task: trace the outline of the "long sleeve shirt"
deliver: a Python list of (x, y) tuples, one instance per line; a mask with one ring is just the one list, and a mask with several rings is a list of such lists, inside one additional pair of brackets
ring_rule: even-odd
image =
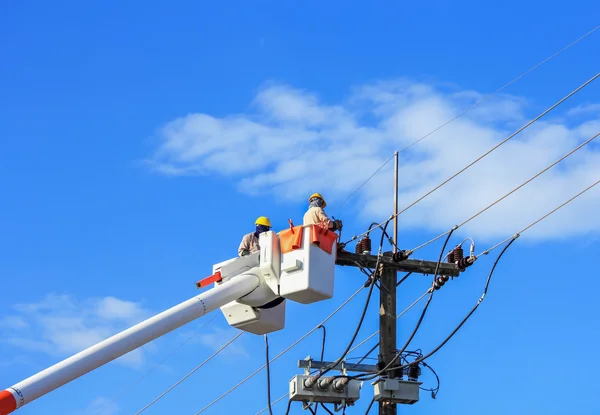
[(329, 226), (330, 220), (322, 207), (318, 207), (310, 207), (304, 215), (303, 221), (303, 225), (311, 225), (323, 223), (327, 226)]
[(238, 255), (242, 257), (243, 251), (247, 251), (250, 253), (260, 251), (260, 248), (258, 239), (253, 232), (243, 235), (243, 237), (238, 249)]

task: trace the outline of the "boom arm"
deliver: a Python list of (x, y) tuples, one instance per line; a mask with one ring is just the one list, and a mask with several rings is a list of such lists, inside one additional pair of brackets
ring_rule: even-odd
[(0, 392), (0, 415), (6, 415), (63, 385), (169, 332), (224, 305), (247, 295), (257, 288), (259, 284), (259, 277), (252, 274), (241, 274), (230, 279), (203, 293), (173, 307), (76, 354)]

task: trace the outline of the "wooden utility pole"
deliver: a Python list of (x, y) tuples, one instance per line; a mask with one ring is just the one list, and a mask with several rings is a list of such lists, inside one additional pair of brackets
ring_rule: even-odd
[[(382, 273), (380, 281), (382, 289), (380, 291), (380, 322), (379, 345), (379, 353), (378, 360), (383, 367), (389, 363), (395, 357), (397, 348), (397, 331), (396, 308), (396, 280), (397, 270), (389, 266), (382, 266)], [(396, 415), (398, 406), (394, 403), (379, 402), (379, 415)], [(392, 373), (389, 377), (395, 377)]]
[[(378, 362), (384, 367), (393, 360), (396, 354), (397, 344), (396, 297), (397, 297), (396, 282), (397, 271), (392, 267), (383, 265), (381, 270), (380, 311), (379, 351)], [(394, 158), (394, 220), (393, 239), (394, 243), (393, 252), (397, 253), (398, 235), (398, 160), (398, 151), (395, 151)], [(379, 402), (379, 415), (397, 415), (397, 406), (395, 403)], [(391, 377), (396, 377), (392, 372)]]

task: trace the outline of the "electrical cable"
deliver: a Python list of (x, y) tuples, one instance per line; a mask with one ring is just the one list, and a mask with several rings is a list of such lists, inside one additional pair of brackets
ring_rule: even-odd
[[(430, 295), (418, 321), (410, 336), (403, 347), (390, 362), (387, 363), (384, 368), (383, 368), (374, 375), (369, 375), (367, 379), (362, 379), (363, 375), (364, 376), (368, 374), (361, 374), (353, 376), (349, 376), (348, 378), (353, 379), (370, 380), (389, 370), (390, 368), (398, 358), (404, 351), (408, 346), (416, 334), (423, 320), (429, 305), (433, 297), (435, 290), (431, 289)], [(441, 261), (448, 242), (455, 229), (455, 226), (448, 235), (440, 252), (439, 258), (437, 262), (433, 279), (434, 283), (438, 274)]]
[[(404, 310), (395, 317), (398, 319), (411, 309), (427, 295), (431, 289), (431, 288), (426, 291), (418, 298)], [(352, 353), (369, 340), (379, 333), (379, 330), (378, 330), (372, 334), (365, 339), (361, 342), (353, 347), (348, 353)], [(282, 400), (290, 394), (286, 393), (273, 402), (273, 406), (274, 405)], [(259, 415), (268, 410), (268, 408), (266, 407), (254, 415)], [(377, 348), (379, 344), (377, 344), (367, 355), (369, 354)]]
[(272, 409), (271, 398), (271, 384), (270, 373), (269, 354), (268, 335), (264, 334), (265, 345), (266, 365), (267, 390), (267, 400), (268, 408), (270, 415), (273, 415)]
[[(289, 396), (289, 393), (286, 393), (280, 397), (276, 400), (272, 402), (272, 406), (274, 406), (288, 396)], [(255, 415), (259, 415), (268, 410), (268, 407), (265, 407), (260, 411), (255, 414)], [(291, 400), (290, 403), (291, 405)]]
[[(325, 403), (320, 403), (320, 406), (330, 415), (334, 415), (334, 413), (323, 404)], [(315, 411), (316, 413), (316, 410)]]
[[(487, 293), (492, 276), (495, 269), (499, 261), (503, 255), (506, 251), (517, 238), (516, 234), (504, 248), (496, 259), (488, 275), (483, 293), (479, 299), (476, 304), (463, 320), (459, 324), (437, 347), (427, 354), (410, 363), (412, 364), (419, 363), (426, 359), (430, 357), (442, 348), (458, 331), (471, 316), (476, 310), (483, 301)], [(410, 365), (403, 365), (392, 368), (395, 370), (400, 370)]]
[[(349, 352), (362, 326), (369, 305), (373, 290), (375, 286), (375, 275), (373, 276), (374, 280), (369, 289), (369, 292), (360, 318), (354, 333), (351, 339), (346, 348), (340, 357), (334, 362), (322, 369), (316, 377), (317, 381), (319, 379), (339, 364)], [(386, 234), (386, 229), (389, 223), (389, 220), (384, 226), (382, 230), (382, 234), (380, 242), (376, 264), (374, 272), (376, 273), (379, 272), (379, 265), (382, 254), (382, 250), (383, 246), (384, 238)]]
[[(403, 152), (441, 129), (461, 117), (465, 115), (472, 110), (497, 94), (528, 74), (533, 71), (579, 42), (600, 28), (600, 24), (569, 44), (537, 64), (518, 76), (514, 78), (503, 86), (492, 93), (486, 96), (451, 119), (445, 122), (423, 136), (397, 152), (399, 154)], [(355, 190), (339, 205), (334, 209), (339, 209), (383, 168), (390, 161), (396, 156), (394, 155), (385, 162), (364, 182)]]
[(427, 368), (432, 372), (435, 377), (437, 382), (437, 386), (434, 388), (424, 388), (420, 387), (421, 390), (432, 392), (431, 393), (434, 400), (439, 392), (440, 386), (440, 379), (435, 370), (425, 362), (423, 361), (419, 363)]
[(396, 288), (397, 287), (407, 279), (412, 273), (413, 272), (409, 272), (403, 276), (396, 284)]
[[(318, 325), (323, 325), (330, 319), (354, 298), (365, 288), (361, 286), (358, 290), (347, 299), (339, 306), (327, 317), (323, 321), (303, 335), (289, 346), (272, 359), (269, 361), (272, 363), (290, 350), (306, 338), (315, 331), (318, 330)], [(200, 410), (194, 415), (197, 415), (203, 412), (228, 395), (240, 386), (248, 381), (266, 367), (266, 365), (264, 365), (224, 393)]]
[(140, 377), (136, 382), (132, 384), (128, 387), (124, 388), (121, 393), (101, 409), (96, 415), (99, 415), (103, 412), (113, 404), (117, 402), (122, 396), (132, 388), (138, 384), (151, 373), (173, 355), (183, 348), (183, 346), (193, 339), (201, 330), (205, 328), (216, 319), (217, 315), (215, 315), (209, 320), (200, 326), (194, 333), (175, 349), (162, 360), (154, 366), (145, 374)]
[(395, 156), (395, 153), (394, 155), (385, 161), (370, 177), (366, 180), (355, 190), (343, 201), (340, 205), (336, 206), (334, 210), (340, 209), (347, 201), (351, 199), (354, 194), (355, 194), (371, 180), (376, 174), (392, 160)]
[[(588, 144), (599, 136), (600, 136), (600, 131), (582, 143), (536, 174), (495, 201), (479, 211), (458, 225), (457, 224), (457, 229), (463, 226), (503, 200), (541, 175)], [(447, 234), (446, 232), (431, 240), (431, 241), (421, 245), (409, 251), (411, 254), (417, 250), (425, 246), (429, 243), (438, 239)]]
[(493, 250), (504, 244), (510, 240), (520, 235), (538, 223), (562, 208), (572, 201), (588, 191), (600, 183), (600, 179), (585, 189), (569, 199), (551, 211), (541, 217), (524, 228), (513, 236), (506, 239), (487, 249), (474, 257), (479, 258), (480, 256), (489, 254)]
[(370, 403), (366, 410), (365, 415), (368, 415), (369, 414), (372, 407), (375, 401), (375, 399), (373, 398)]
[[(398, 319), (407, 312), (411, 309), (419, 302), (429, 293), (432, 288), (430, 288), (427, 290), (418, 298), (410, 305), (404, 310), (396, 316), (396, 319)], [(379, 329), (358, 344), (353, 347), (349, 352), (350, 353), (351, 353), (357, 349), (379, 333)], [(377, 344), (376, 348), (379, 345)]]
[(245, 332), (241, 331), (228, 342), (220, 348), (214, 353), (182, 378), (162, 393), (152, 401), (140, 410), (134, 414), (138, 415), (144, 411), (155, 403), (169, 392), (180, 384), (186, 379), (211, 360), (237, 339)]
[(314, 409), (311, 409), (313, 408), (309, 406), (308, 409), (310, 411), (312, 415), (316, 415), (316, 413)]
[(439, 130), (459, 118), (466, 114), (476, 107), (503, 90), (521, 78), (525, 76), (542, 65), (563, 52), (600, 28), (600, 24), (570, 44), (563, 48), (544, 60), (512, 80), (494, 92), (486, 96), (453, 118), (439, 126), (425, 135), (399, 151), (401, 153)]
[[(422, 196), (400, 211), (392, 215), (388, 221), (396, 217), (405, 212), (412, 207), (443, 186), (468, 169), (491, 153), (547, 114), (588, 85), (600, 76), (600, 72), (599, 72), (554, 104), (537, 116), (528, 122), (513, 133), (457, 172)], [(361, 234), (353, 236), (346, 244), (359, 237), (371, 231), (368, 231)], [(382, 223), (372, 229), (380, 227), (384, 224)]]
[(323, 329), (322, 345), (321, 349), (320, 360), (323, 361), (324, 357), (325, 346), (326, 342), (326, 330), (325, 326), (320, 324), (320, 325), (316, 327), (319, 328)]

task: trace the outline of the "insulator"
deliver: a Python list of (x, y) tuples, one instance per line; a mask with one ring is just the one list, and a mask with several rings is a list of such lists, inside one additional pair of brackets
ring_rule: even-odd
[(435, 290), (439, 290), (445, 283), (447, 280), (446, 281), (442, 278), (444, 277), (437, 277), (434, 283), (434, 288)]
[(408, 259), (409, 256), (405, 250), (402, 250), (398, 251), (392, 255), (392, 258), (394, 262), (401, 262), (407, 259)]
[(362, 245), (363, 247), (363, 241), (362, 239), (358, 241), (356, 245), (355, 252), (357, 254), (361, 254), (363, 250)]
[(372, 247), (372, 243), (371, 240), (368, 235), (364, 235), (366, 236), (362, 239), (363, 246), (362, 244), (362, 253), (369, 254), (371, 254)]
[(454, 250), (451, 250), (448, 254), (448, 263), (455, 263), (455, 257)]
[(463, 246), (457, 246), (454, 250), (454, 261), (459, 261), (463, 259), (464, 257), (464, 251), (462, 247)]
[(412, 364), (409, 366), (408, 373), (408, 380), (411, 381), (417, 381), (421, 373), (420, 367), (416, 364)]
[(464, 258), (459, 261), (458, 262), (458, 266), (460, 269), (464, 269), (472, 265), (474, 263), (468, 260), (472, 257), (466, 257), (468, 258)]
[(448, 282), (449, 278), (449, 276), (443, 275), (439, 277), (444, 283), (447, 282)]

